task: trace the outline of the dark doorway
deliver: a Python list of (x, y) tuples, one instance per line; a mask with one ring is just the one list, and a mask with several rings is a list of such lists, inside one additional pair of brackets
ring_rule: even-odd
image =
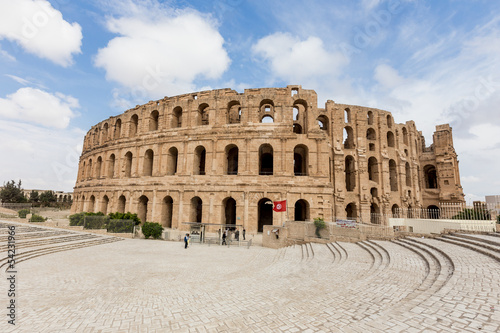
[(272, 225), (273, 223), (273, 206), (272, 201), (267, 198), (264, 198), (259, 201), (258, 206), (258, 232), (263, 232), (263, 226), (266, 225)]

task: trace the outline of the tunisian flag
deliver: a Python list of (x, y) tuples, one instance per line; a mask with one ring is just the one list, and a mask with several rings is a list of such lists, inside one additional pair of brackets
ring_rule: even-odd
[(286, 211), (286, 200), (282, 200), (284, 201), (277, 201), (273, 202), (274, 205), (273, 210), (277, 212), (282, 212)]

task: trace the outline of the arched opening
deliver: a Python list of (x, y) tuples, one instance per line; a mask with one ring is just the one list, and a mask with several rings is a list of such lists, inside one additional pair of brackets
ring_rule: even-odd
[(121, 119), (118, 119), (115, 124), (114, 134), (114, 138), (115, 140), (120, 138), (121, 136), (121, 131), (122, 123)]
[(403, 137), (403, 143), (407, 145), (408, 145), (408, 132), (406, 128), (407, 127), (403, 127), (402, 131)]
[(159, 112), (156, 110), (155, 110), (151, 112), (149, 122), (149, 131), (154, 131), (158, 130), (159, 118)]
[(124, 195), (121, 195), (118, 200), (117, 211), (121, 213), (125, 213), (126, 205), (126, 199)]
[(372, 203), (370, 207), (371, 223), (374, 224), (381, 224), (381, 219), (379, 206), (377, 204), (373, 203)]
[(227, 169), (227, 174), (230, 175), (237, 175), (238, 173), (238, 162), (239, 150), (237, 146), (232, 145), (227, 147), (226, 148)]
[(392, 117), (389, 115), (387, 115), (386, 120), (388, 128), (392, 128), (393, 120), (392, 122)]
[(355, 185), (356, 187), (355, 174), (355, 169), (354, 158), (350, 155), (345, 158), (345, 176), (346, 190), (349, 191), (354, 191)]
[(319, 128), (322, 130), (326, 131), (328, 134), (329, 128), (329, 121), (327, 116), (323, 115), (322, 115), (317, 118)]
[(354, 147), (354, 139), (353, 130), (350, 126), (346, 126), (344, 129), (344, 149), (353, 149)]
[(93, 175), (93, 163), (92, 159), (90, 159), (88, 165), (87, 177), (88, 179), (92, 179)]
[(308, 174), (308, 169), (307, 167), (308, 163), (307, 158), (308, 160), (308, 150), (306, 146), (302, 145), (297, 145), (294, 149), (294, 175), (297, 176), (307, 176)]
[(431, 205), (427, 207), (428, 215), (430, 219), (439, 219), (440, 217), (440, 208), (435, 205)]
[(111, 154), (108, 163), (108, 178), (113, 178), (114, 176), (115, 170), (115, 166), (116, 158), (114, 154)]
[(165, 196), (162, 202), (161, 221), (162, 226), (166, 227), (167, 228), (171, 228), (172, 226), (173, 206), (173, 199), (169, 196)]
[(202, 221), (202, 217), (203, 203), (200, 197), (196, 196), (191, 199), (191, 207), (190, 218), (190, 222), (196, 222), (201, 223)]
[(228, 103), (227, 112), (227, 123), (229, 124), (233, 124), (240, 123), (241, 121), (241, 106), (239, 101), (232, 101)]
[(154, 152), (150, 149), (148, 149), (145, 153), (144, 158), (143, 175), (146, 176), (152, 176), (153, 174)]
[(205, 103), (204, 103), (200, 105), (198, 109), (198, 125), (208, 125), (209, 123), (209, 105)]
[(298, 134), (302, 134), (302, 126), (299, 124), (295, 123), (294, 125), (293, 123), (293, 133)]
[(424, 167), (425, 181), (426, 188), (431, 189), (436, 189), (438, 188), (436, 168), (432, 165), (427, 165)]
[(274, 123), (274, 121), (273, 117), (269, 115), (266, 115), (262, 117), (261, 122), (262, 123)]
[(356, 220), (357, 218), (357, 213), (356, 204), (354, 203), (349, 203), (346, 207), (345, 212), (346, 210), (346, 218), (349, 220)]
[(102, 172), (103, 163), (102, 162), (102, 158), (103, 157), (99, 156), (96, 163), (96, 178), (101, 178)]
[(194, 160), (194, 175), (205, 175), (206, 154), (206, 150), (203, 146), (199, 146), (195, 149)]
[(232, 198), (227, 198), (223, 201), (223, 205), (224, 213), (223, 211), (224, 220), (223, 224), (229, 224), (236, 225), (236, 201)]
[(310, 219), (309, 214), (309, 205), (307, 201), (302, 199), (301, 199), (297, 201), (296, 201), (295, 205), (294, 210), (295, 221), (305, 221)]
[(367, 131), (367, 132), (366, 136), (367, 140), (376, 140), (376, 133), (374, 129), (373, 128), (369, 128)]
[(351, 121), (351, 113), (349, 108), (346, 108), (344, 111), (344, 122), (346, 123), (350, 123)]
[(176, 147), (172, 147), (168, 150), (167, 157), (167, 175), (175, 175), (177, 171), (178, 157), (178, 151)]
[(108, 213), (108, 211), (109, 199), (107, 195), (105, 195), (102, 200), (101, 205), (100, 212), (101, 212), (105, 215), (109, 214)]
[(138, 217), (141, 221), (142, 225), (143, 224), (147, 221), (148, 208), (148, 204), (149, 200), (147, 196), (143, 195), (139, 198), (138, 202), (138, 206), (137, 213)]
[(134, 114), (131, 118), (130, 123), (130, 125), (129, 136), (132, 137), (136, 135), (138, 131), (138, 116)]
[(375, 144), (373, 143), (369, 143), (369, 151), (375, 151)]
[(407, 161), (405, 164), (406, 186), (411, 187), (411, 174), (410, 165)]
[(131, 152), (127, 152), (125, 156), (125, 177), (130, 178), (132, 174), (132, 162), (133, 156)]
[(374, 116), (372, 111), (368, 111), (367, 116), (367, 121), (368, 125), (373, 125), (374, 120)]
[(294, 121), (298, 121), (299, 119), (299, 108), (296, 106), (294, 106), (293, 109), (293, 119)]
[(391, 209), (391, 211), (394, 219), (395, 218), (400, 218), (400, 209), (398, 205), (396, 204), (394, 204)]
[(268, 144), (265, 144), (260, 146), (259, 151), (259, 175), (273, 175), (273, 150), (272, 146)]
[(182, 108), (179, 106), (178, 106), (174, 108), (172, 114), (172, 125), (171, 123), (172, 128), (178, 128), (182, 127)]
[(391, 191), (398, 191), (398, 190), (397, 169), (395, 161), (391, 159), (389, 162), (389, 169), (390, 185)]
[(389, 131), (388, 133), (387, 131), (387, 143), (388, 147), (395, 147), (395, 141), (393, 132)]
[(95, 212), (95, 197), (96, 196), (92, 195), (89, 200), (88, 212), (93, 212), (91, 213)]
[(82, 165), (82, 168), (80, 169), (81, 171), (81, 179), (82, 181), (85, 180), (86, 176), (86, 170), (87, 172), (86, 164), (85, 160)]
[(376, 158), (374, 157), (370, 157), (368, 161), (368, 171), (369, 179), (370, 181), (379, 182), (379, 177), (378, 162)]
[(372, 199), (375, 198), (379, 197), (378, 196), (378, 189), (375, 187), (374, 187), (370, 189), (370, 193), (372, 197)]
[(273, 204), (271, 200), (267, 198), (262, 198), (258, 203), (258, 232), (263, 232), (263, 226), (266, 225), (272, 225), (273, 223)]
[(108, 123), (105, 123), (103, 127), (102, 137), (101, 144), (102, 144), (109, 140), (108, 139), (109, 131), (108, 132), (109, 127)]

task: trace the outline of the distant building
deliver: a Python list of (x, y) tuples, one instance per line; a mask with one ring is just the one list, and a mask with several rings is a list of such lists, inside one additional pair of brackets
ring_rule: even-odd
[[(55, 191), (53, 191), (57, 199), (57, 202), (71, 202), (73, 199), (73, 192)], [(45, 192), (50, 190), (30, 189), (23, 189), (23, 194), (29, 201), (32, 191), (37, 191), (40, 195)]]
[(496, 210), (497, 214), (500, 214), (500, 195), (493, 195), (489, 196), (485, 196), (485, 201), (488, 208)]

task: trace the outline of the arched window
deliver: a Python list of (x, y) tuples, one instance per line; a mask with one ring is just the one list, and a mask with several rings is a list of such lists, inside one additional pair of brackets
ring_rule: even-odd
[(346, 124), (351, 122), (351, 112), (349, 108), (346, 108), (344, 111), (344, 121)]
[(375, 151), (375, 144), (373, 143), (369, 143), (369, 151)]
[(355, 167), (354, 158), (350, 155), (345, 158), (345, 176), (346, 190), (349, 191), (353, 191), (356, 185), (355, 174)]
[(438, 189), (437, 174), (435, 166), (431, 165), (427, 165), (424, 167), (425, 181), (426, 188), (431, 189)]
[(296, 123), (294, 123), (293, 126), (293, 132), (296, 134), (302, 134), (302, 126), (300, 124)]
[(92, 159), (90, 159), (88, 165), (87, 177), (88, 179), (92, 179), (93, 177), (93, 163)]
[(379, 178), (378, 163), (376, 158), (374, 157), (370, 157), (368, 161), (368, 171), (369, 179), (370, 181), (379, 182)]
[(209, 123), (209, 105), (205, 103), (204, 103), (200, 105), (198, 109), (198, 125), (208, 125)]
[(232, 101), (228, 103), (227, 114), (228, 115), (227, 122), (229, 124), (233, 124), (240, 123), (241, 121), (241, 107), (240, 102), (236, 101)]
[(182, 108), (179, 106), (178, 106), (173, 109), (172, 118), (172, 125), (171, 123), (172, 128), (178, 128), (182, 127)]
[(115, 170), (115, 166), (116, 158), (114, 154), (111, 154), (108, 163), (108, 178), (113, 178), (114, 176)]
[(121, 195), (118, 200), (117, 211), (121, 213), (125, 213), (126, 207), (126, 199), (124, 195)]
[(376, 133), (374, 129), (372, 128), (368, 128), (366, 136), (367, 140), (376, 140)]
[(134, 114), (131, 118), (130, 123), (130, 125), (129, 136), (132, 137), (136, 135), (138, 131), (138, 116)]
[(274, 121), (273, 117), (269, 115), (266, 115), (262, 117), (261, 122), (262, 123), (274, 123)]
[(103, 127), (101, 143), (102, 144), (108, 141), (109, 130), (109, 126), (108, 123), (105, 123)]
[(131, 152), (127, 152), (125, 156), (125, 177), (129, 178), (132, 174), (132, 162), (133, 156)]
[(391, 209), (391, 211), (394, 219), (395, 218), (400, 218), (400, 209), (398, 205), (396, 204), (394, 204)]
[(205, 175), (206, 154), (206, 150), (203, 146), (199, 146), (195, 149), (194, 160), (194, 165), (193, 163), (194, 169), (194, 175)]
[(389, 161), (389, 167), (390, 185), (391, 191), (398, 191), (398, 187), (397, 172), (396, 162), (392, 159), (390, 160)]
[(403, 143), (407, 145), (408, 145), (408, 132), (406, 128), (407, 127), (403, 127), (402, 131), (403, 137)]
[(89, 200), (89, 203), (88, 212), (92, 212), (91, 213), (95, 212), (95, 197), (96, 196), (92, 195)]
[(294, 121), (298, 121), (299, 119), (299, 108), (296, 106), (294, 106), (293, 109), (293, 119)]
[(148, 211), (148, 206), (149, 200), (147, 196), (143, 195), (139, 198), (138, 203), (137, 214), (139, 219), (140, 219), (142, 224), (143, 224), (147, 221)]
[(114, 134), (114, 138), (115, 140), (120, 138), (121, 136), (121, 129), (122, 123), (121, 119), (118, 119), (115, 124)]
[(307, 201), (302, 199), (296, 201), (294, 208), (295, 221), (305, 221), (310, 219), (309, 214), (309, 205)]
[(177, 173), (178, 155), (178, 151), (176, 147), (172, 147), (168, 150), (167, 157), (167, 175), (174, 175)]
[(353, 149), (354, 147), (354, 137), (353, 130), (350, 126), (346, 126), (344, 129), (344, 149)]
[(99, 156), (96, 163), (96, 178), (101, 178), (102, 172), (102, 158), (103, 157)]
[(372, 197), (373, 198), (377, 198), (378, 196), (378, 189), (375, 187), (374, 187), (370, 189), (370, 193)]
[(157, 110), (153, 110), (155, 111), (151, 112), (149, 122), (149, 131), (154, 131), (158, 130), (159, 118), (159, 113)]
[(272, 146), (268, 144), (265, 144), (260, 146), (259, 151), (259, 175), (273, 175), (273, 150)]
[(238, 160), (239, 150), (237, 146), (233, 145), (230, 145), (226, 147), (226, 152), (227, 170), (227, 174), (230, 175), (237, 175), (238, 173)]
[(173, 207), (173, 201), (172, 197), (168, 196), (167, 196), (162, 200), (161, 221), (162, 226), (167, 227), (165, 228), (170, 228), (172, 227)]
[(153, 174), (154, 153), (151, 149), (150, 149), (148, 149), (145, 153), (144, 157), (143, 174), (145, 176), (152, 176)]
[(107, 215), (108, 211), (109, 199), (107, 195), (104, 195), (103, 200), (102, 198), (100, 212), (101, 212), (105, 215)]
[(387, 115), (386, 119), (388, 128), (392, 128), (393, 120), (392, 122), (392, 117), (389, 115)]
[(367, 121), (368, 125), (373, 125), (374, 119), (373, 113), (372, 111), (368, 111), (367, 116)]
[(346, 216), (348, 220), (356, 220), (357, 218), (357, 211), (356, 204), (354, 203), (349, 203), (346, 207), (345, 212), (346, 210)]
[(196, 222), (200, 223), (202, 222), (202, 218), (203, 202), (201, 198), (197, 196), (191, 199), (191, 201), (190, 222)]
[(329, 121), (327, 116), (323, 115), (322, 115), (317, 118), (319, 128), (322, 130), (326, 131), (328, 134), (329, 128)]
[(411, 186), (411, 174), (410, 165), (407, 161), (405, 165), (406, 182), (406, 186), (412, 187)]
[(393, 132), (389, 131), (387, 133), (387, 143), (388, 147), (395, 147), (395, 141)]
[(308, 174), (308, 160), (307, 162), (308, 156), (308, 150), (306, 146), (302, 145), (297, 145), (294, 149), (294, 175), (297, 176), (307, 176)]

